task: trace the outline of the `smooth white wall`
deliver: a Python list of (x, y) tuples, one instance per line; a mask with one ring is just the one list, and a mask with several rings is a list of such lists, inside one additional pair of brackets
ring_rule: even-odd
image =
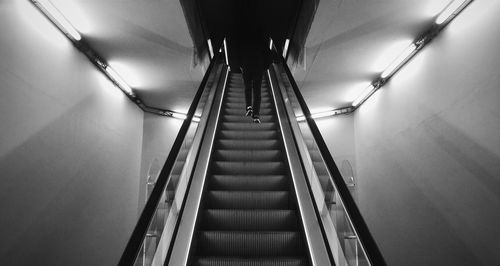
[(355, 113), (355, 136), (356, 158), (359, 181), (358, 193), (361, 210), (389, 265), (500, 265), (499, 243), (500, 229), (500, 127), (500, 26), (500, 1), (475, 1), (430, 44)]
[(0, 1), (0, 176), (0, 234), (2, 238), (0, 246), (0, 265), (116, 265), (125, 245), (136, 222), (141, 155), (143, 112), (109, 82), (63, 35), (25, 0)]

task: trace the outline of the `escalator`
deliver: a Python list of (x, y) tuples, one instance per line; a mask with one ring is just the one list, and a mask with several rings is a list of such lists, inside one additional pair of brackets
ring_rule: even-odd
[(182, 125), (169, 155), (120, 260), (119, 265), (147, 266), (152, 265), (241, 266), (364, 265), (386, 265), (329, 151), (289, 70), (284, 62), (272, 66), (263, 79), (260, 124), (253, 123), (251, 118), (245, 116), (244, 86), (241, 74), (231, 73), (220, 52), (211, 63)]
[(253, 124), (251, 117), (244, 117), (245, 107), (244, 89), (241, 74), (231, 74), (224, 98), (220, 121), (214, 145), (212, 160), (209, 170), (198, 223), (190, 264), (203, 266), (228, 265), (272, 265), (289, 266), (308, 265), (307, 250), (300, 224), (297, 205), (293, 190), (293, 186), (287, 164), (271, 93), (266, 81), (262, 87), (261, 124)]

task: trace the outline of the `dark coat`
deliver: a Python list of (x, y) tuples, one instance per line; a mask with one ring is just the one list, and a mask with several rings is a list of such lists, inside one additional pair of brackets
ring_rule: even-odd
[(263, 72), (268, 68), (272, 61), (271, 52), (269, 48), (270, 36), (266, 33), (264, 29), (260, 24), (259, 15), (256, 8), (252, 5), (252, 1), (250, 1), (240, 7), (240, 12), (237, 20), (233, 25), (228, 37), (226, 37), (226, 41), (228, 48), (229, 63), (232, 70), (237, 70), (241, 68), (247, 71), (252, 72), (256, 71)]

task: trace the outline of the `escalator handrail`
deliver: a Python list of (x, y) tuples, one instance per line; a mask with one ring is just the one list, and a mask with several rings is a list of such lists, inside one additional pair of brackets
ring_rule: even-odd
[(286, 59), (281, 58), (281, 64), (284, 69), (299, 103), (305, 118), (319, 149), (327, 168), (331, 175), (332, 181), (334, 183), (343, 202), (347, 213), (350, 218), (354, 228), (370, 262), (373, 265), (387, 265), (374, 239), (369, 230), (367, 225), (350, 193), (349, 189), (345, 183), (341, 174), (313, 118), (311, 118), (311, 113), (297, 85), (285, 60)]
[(164, 165), (159, 175), (156, 183), (146, 203), (135, 227), (121, 257), (118, 265), (134, 265), (136, 259), (141, 249), (142, 244), (151, 222), (154, 217), (156, 210), (166, 186), (168, 184), (169, 178), (178, 154), (189, 128), (209, 77), (217, 62), (219, 61), (221, 55), (219, 52), (211, 61), (209, 66), (191, 104), (183, 124), (182, 124)]

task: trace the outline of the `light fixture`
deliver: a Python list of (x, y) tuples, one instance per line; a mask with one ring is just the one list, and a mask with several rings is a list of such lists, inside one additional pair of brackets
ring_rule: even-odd
[(172, 112), (172, 117), (183, 120), (187, 118), (187, 115), (180, 113)]
[(366, 100), (369, 96), (373, 94), (373, 93), (376, 89), (376, 87), (374, 85), (370, 84), (369, 86), (365, 88), (361, 95), (353, 101), (352, 106), (355, 107), (359, 106), (360, 104)]
[(273, 42), (272, 38), (270, 38), (269, 49), (272, 50), (273, 46)]
[(288, 39), (286, 39), (283, 51), (283, 56), (285, 59), (288, 51), (290, 40)]
[(228, 55), (227, 51), (227, 47), (226, 38), (224, 38), (223, 43), (225, 55), (226, 64), (229, 65)]
[(412, 43), (412, 44), (405, 49), (391, 64), (387, 67), (381, 75), (382, 78), (386, 78), (390, 76), (392, 74), (415, 52), (417, 47), (416, 45)]
[(337, 111), (333, 110), (328, 110), (330, 111), (318, 112), (320, 113), (311, 114), (311, 118), (315, 119), (317, 118), (321, 118), (335, 115), (336, 113), (337, 115)]
[(211, 39), (209, 39), (207, 40), (210, 56), (210, 58), (213, 58), (214, 56), (213, 48), (212, 44)]
[(42, 11), (54, 23), (64, 32), (71, 36), (75, 41), (81, 41), (81, 36), (79, 33), (72, 25), (54, 5), (48, 0), (32, 0)]
[(106, 71), (109, 75), (117, 84), (123, 91), (130, 95), (133, 95), (133, 92), (131, 88), (121, 77), (115, 70), (108, 65), (105, 69)]
[[(315, 113), (312, 113), (310, 117), (313, 119), (315, 119), (333, 116), (344, 114), (348, 114), (348, 113), (352, 112), (353, 108), (351, 107), (343, 107), (345, 108), (340, 108), (331, 110), (323, 111)], [(307, 118), (303, 115), (298, 115), (300, 116), (296, 116), (296, 120), (299, 122), (305, 121), (306, 119)]]
[(454, 1), (453, 1), (441, 12), (437, 18), (436, 17), (435, 23), (439, 25), (443, 23), (448, 20), (451, 16), (455, 14), (460, 10), (461, 10), (461, 7), (465, 7), (465, 4), (470, 0), (456, 0)]

